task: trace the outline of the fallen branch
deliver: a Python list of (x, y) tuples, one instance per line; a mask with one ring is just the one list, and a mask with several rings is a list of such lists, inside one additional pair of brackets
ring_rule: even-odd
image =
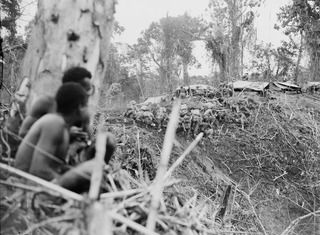
[(141, 158), (140, 145), (140, 141), (139, 128), (137, 131), (137, 141), (138, 155), (139, 159), (138, 160), (138, 167), (139, 177), (141, 184), (143, 181), (143, 174), (141, 162)]
[(288, 227), (280, 234), (283, 235), (288, 235), (295, 227), (298, 223), (307, 218), (311, 216), (317, 216), (315, 215), (320, 214), (320, 210), (317, 210), (317, 211), (309, 213), (303, 216), (299, 217), (292, 221)]
[(59, 222), (63, 221), (72, 220), (79, 218), (79, 215), (62, 215), (64, 216), (60, 216), (52, 218), (49, 219), (41, 222), (37, 224), (35, 224), (30, 227), (24, 232), (23, 231), (22, 235), (26, 235), (31, 234), (34, 230), (44, 226), (48, 224), (56, 223)]
[(37, 177), (20, 170), (1, 163), (0, 164), (0, 168), (11, 173), (19, 176), (25, 179), (29, 180), (49, 189), (52, 194), (56, 196), (60, 196), (66, 199), (72, 199), (78, 201), (84, 201), (84, 200), (83, 196), (68, 190), (64, 188), (50, 182)]
[(36, 187), (30, 186), (24, 184), (16, 183), (12, 183), (2, 180), (0, 180), (0, 184), (8, 186), (22, 189), (28, 191), (38, 192), (43, 191), (40, 187)]
[(183, 153), (173, 164), (166, 173), (164, 177), (166, 180), (169, 177), (176, 168), (177, 167), (180, 165), (185, 158), (196, 146), (202, 138), (203, 137), (203, 133), (199, 133), (201, 134), (198, 134), (194, 141), (193, 141)]

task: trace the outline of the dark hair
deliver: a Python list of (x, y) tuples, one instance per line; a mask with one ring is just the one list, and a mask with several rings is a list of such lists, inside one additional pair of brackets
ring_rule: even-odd
[(72, 82), (81, 83), (83, 79), (87, 78), (91, 79), (92, 76), (90, 72), (86, 69), (82, 67), (72, 67), (64, 72), (64, 74), (62, 78), (62, 83)]
[(78, 109), (80, 105), (86, 105), (88, 97), (85, 90), (84, 90), (82, 86), (76, 83), (72, 82), (68, 82), (68, 83), (62, 85), (58, 90), (55, 98), (57, 105), (57, 111), (63, 114), (69, 114)]

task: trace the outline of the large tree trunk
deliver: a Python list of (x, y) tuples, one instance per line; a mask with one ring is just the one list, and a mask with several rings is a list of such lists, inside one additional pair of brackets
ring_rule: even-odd
[(296, 84), (298, 84), (298, 80), (299, 72), (300, 64), (302, 56), (303, 48), (303, 34), (301, 31), (300, 38), (300, 44), (298, 56), (295, 70), (295, 75), (294, 80)]
[(139, 71), (138, 78), (139, 76), (138, 80), (141, 91), (141, 94), (144, 101), (145, 98), (145, 87), (144, 76), (143, 65), (143, 61), (141, 58), (139, 61)]
[[(61, 80), (63, 72), (72, 66), (81, 66), (87, 68), (92, 74), (92, 82), (95, 86), (97, 91), (99, 90), (105, 73), (107, 56), (109, 45), (109, 41), (112, 31), (115, 0), (42, 0), (38, 2), (38, 11), (35, 18), (35, 23), (24, 61), (22, 72), (22, 76), (28, 76), (31, 80), (32, 87), (30, 96), (27, 107), (29, 106), (33, 99), (38, 96), (43, 94), (53, 96), (61, 84)], [(89, 100), (89, 107), (93, 111), (97, 105), (99, 92), (96, 92), (94, 96)]]

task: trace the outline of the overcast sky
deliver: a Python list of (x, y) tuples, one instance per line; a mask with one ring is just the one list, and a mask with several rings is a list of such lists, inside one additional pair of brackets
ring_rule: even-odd
[[(115, 19), (125, 28), (125, 30), (120, 37), (116, 37), (115, 40), (118, 41), (131, 44), (135, 42), (140, 35), (141, 31), (147, 28), (152, 21), (157, 21), (168, 14), (170, 16), (175, 16), (183, 14), (186, 12), (192, 16), (200, 16), (204, 13), (209, 1), (210, 0), (117, 0)], [(259, 16), (256, 20), (258, 41), (259, 39), (267, 43), (271, 43), (278, 46), (280, 42), (284, 38), (283, 34), (273, 28), (276, 21), (276, 15), (281, 6), (291, 1), (292, 0), (266, 0), (259, 11)], [(18, 22), (18, 32), (22, 33), (24, 32), (24, 28), (33, 17), (36, 11), (36, 0), (22, 0), (21, 7), (22, 5), (23, 13)], [(194, 52), (203, 65), (208, 60), (204, 50), (200, 49)], [(199, 73), (207, 73), (208, 67), (204, 65)]]
[[(115, 17), (119, 22), (126, 29), (119, 39), (124, 42), (130, 43), (134, 43), (139, 36), (141, 31), (147, 28), (151, 22), (156, 21), (167, 15), (172, 16), (180, 15), (186, 12), (192, 16), (201, 16), (205, 11), (208, 5), (209, 0), (134, 0), (119, 0), (119, 3), (116, 7), (116, 12)], [(259, 11), (259, 16), (256, 22), (258, 30), (258, 39), (278, 45), (283, 36), (279, 31), (274, 30), (273, 26), (276, 22), (276, 13), (279, 11), (280, 7), (289, 2), (291, 0), (266, 0)]]
[[(116, 6), (116, 11), (115, 18), (125, 29), (119, 40), (129, 43), (134, 43), (139, 36), (141, 31), (147, 28), (151, 22), (156, 21), (167, 15), (172, 16), (180, 15), (186, 12), (193, 16), (200, 16), (204, 13), (209, 1), (210, 0), (118, 0), (118, 4)], [(283, 37), (281, 33), (273, 29), (273, 27), (276, 21), (276, 14), (282, 5), (291, 1), (292, 0), (265, 0), (264, 4), (259, 11), (260, 15), (257, 20), (258, 36), (259, 39), (270, 43), (278, 44)], [(36, 0), (22, 0), (21, 6), (23, 11), (23, 14), (18, 21), (18, 28), (19, 32), (23, 33), (24, 28), (33, 17), (36, 11)]]

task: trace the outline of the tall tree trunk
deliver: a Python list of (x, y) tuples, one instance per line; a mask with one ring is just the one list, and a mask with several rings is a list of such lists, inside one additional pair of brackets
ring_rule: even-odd
[(237, 25), (239, 10), (238, 1), (234, 0), (232, 1), (226, 1), (229, 6), (229, 14), (231, 25), (231, 33), (230, 46), (231, 50), (229, 54), (229, 59), (230, 61), (229, 66), (229, 70), (231, 78), (239, 79), (239, 67), (240, 45), (239, 41), (240, 41), (241, 28)]
[(167, 86), (165, 91), (163, 92), (173, 92), (173, 86), (172, 75), (172, 71), (171, 64), (172, 62), (169, 56), (168, 58), (167, 56), (166, 61), (166, 78)]
[[(28, 76), (31, 80), (32, 87), (28, 105), (29, 105), (35, 97), (43, 94), (53, 96), (60, 85), (63, 72), (72, 66), (81, 66), (87, 68), (92, 74), (92, 82), (98, 91), (105, 75), (107, 55), (109, 46), (109, 40), (112, 32), (113, 19), (115, 0), (89, 0), (85, 1), (79, 0), (42, 0), (38, 2), (38, 11), (35, 18), (35, 24), (33, 28), (30, 42), (24, 60), (22, 71), (22, 76)], [(98, 98), (99, 92), (97, 92), (89, 101), (89, 107), (93, 111), (98, 103)]]
[(160, 93), (166, 92), (167, 88), (167, 73), (165, 68), (163, 67), (159, 67), (160, 83), (159, 88), (160, 86)]
[(316, 51), (312, 52), (311, 57), (310, 67), (311, 73), (311, 77), (312, 81), (319, 81), (320, 79), (320, 49), (317, 50), (319, 51)]
[(145, 99), (145, 94), (144, 89), (145, 91), (145, 85), (143, 75), (144, 75), (143, 70), (142, 62), (143, 64), (143, 62), (140, 58), (139, 65), (139, 70), (138, 81), (141, 93), (143, 100)]
[(188, 71), (188, 63), (185, 61), (183, 61), (183, 77), (184, 85), (188, 86), (190, 85), (190, 81)]
[(218, 62), (220, 73), (220, 83), (222, 82), (226, 82), (226, 69), (223, 63), (223, 62), (219, 63)]
[(278, 81), (279, 74), (280, 68), (280, 63), (281, 62), (277, 61), (277, 68), (275, 77), (275, 81)]
[(303, 44), (303, 34), (301, 31), (300, 36), (300, 44), (298, 56), (296, 65), (295, 72), (294, 80), (296, 84), (298, 83), (299, 69), (302, 56)]

